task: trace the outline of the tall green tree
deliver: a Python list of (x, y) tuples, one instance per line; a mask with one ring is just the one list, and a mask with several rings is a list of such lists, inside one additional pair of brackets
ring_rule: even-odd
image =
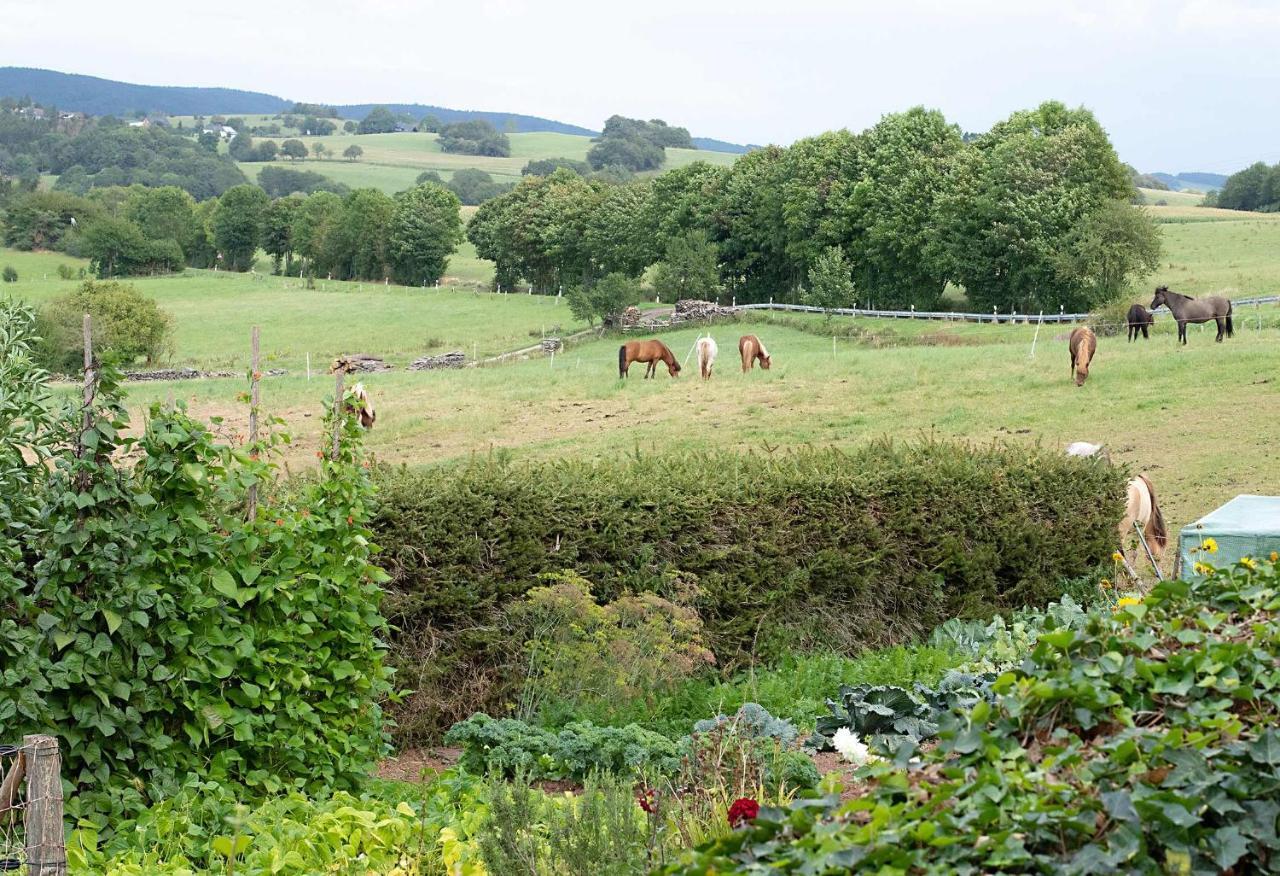
[(1115, 300), (1127, 292), (1130, 282), (1155, 270), (1159, 265), (1161, 250), (1160, 230), (1146, 210), (1119, 200), (1112, 200), (1082, 219), (1066, 240), (1066, 245), (1059, 255), (1058, 269), (1064, 283), (1080, 290), (1085, 304), (1090, 309)]
[(395, 132), (396, 127), (396, 119), (389, 109), (383, 106), (375, 106), (360, 122), (356, 130), (358, 134), (374, 134)]
[(662, 261), (657, 264), (653, 277), (653, 286), (660, 296), (671, 301), (686, 299), (716, 300), (721, 288), (717, 248), (701, 230), (694, 230), (671, 240)]
[(268, 196), (261, 188), (251, 185), (241, 185), (228, 190), (222, 195), (212, 221), (213, 241), (221, 257), (220, 265), (227, 270), (246, 271), (252, 267), (256, 251), (261, 242), (264, 214), (270, 202)]
[(390, 196), (377, 189), (364, 188), (352, 191), (343, 201), (341, 214), (336, 229), (329, 241), (338, 276), (344, 279), (381, 280), (390, 276), (388, 244), (390, 229), (395, 210), (395, 203)]
[(853, 268), (840, 247), (831, 245), (818, 255), (808, 273), (808, 284), (803, 297), (804, 303), (827, 310), (826, 319), (831, 320), (831, 309), (853, 306), (855, 289), (852, 279)]
[(464, 238), (459, 199), (456, 195), (436, 184), (425, 183), (395, 195), (395, 207), (390, 228), (388, 251), (396, 280), (407, 285), (432, 285), (443, 275), (450, 256)]
[(284, 273), (292, 261), (295, 248), (293, 237), (295, 224), (303, 201), (297, 197), (286, 197), (273, 200), (263, 213), (262, 248), (268, 255), (272, 256), (274, 273), (279, 274)]
[(306, 266), (313, 274), (326, 276), (337, 268), (334, 243), (341, 223), (344, 203), (341, 196), (323, 190), (308, 196), (298, 208), (291, 231), (291, 239), (294, 249), (306, 262)]
[(293, 160), (304, 159), (308, 156), (309, 152), (307, 146), (300, 140), (292, 138), (284, 140), (280, 146), (280, 153)]
[(356, 161), (363, 156), (363, 148), (356, 144), (351, 144), (344, 149), (343, 154), (349, 161)]
[(1035, 109), (1015, 113), (956, 155), (948, 193), (941, 199), (942, 221), (952, 276), (965, 287), (970, 303), (978, 308), (1025, 311), (1085, 308), (1088, 296), (1082, 286), (1068, 282), (1058, 270), (1059, 256), (1082, 220), (1111, 200), (1129, 200), (1133, 187), (1102, 126), (1087, 109), (1069, 109), (1061, 103), (1048, 102)]
[(623, 311), (641, 300), (640, 284), (635, 278), (619, 272), (612, 272), (592, 283), (572, 286), (564, 296), (575, 319), (587, 321), (593, 327), (598, 320), (608, 325), (616, 325)]
[(841, 245), (852, 261), (854, 283), (859, 297), (881, 307), (935, 309), (948, 282), (950, 264), (942, 241), (945, 228), (940, 216), (940, 204), (950, 188), (955, 158), (964, 147), (959, 126), (948, 124), (941, 113), (917, 107), (904, 113), (888, 115), (858, 138), (858, 168), (852, 179), (841, 182)]
[(123, 216), (136, 224), (146, 239), (171, 239), (177, 241), (185, 256), (196, 248), (198, 232), (195, 216), (196, 201), (189, 193), (175, 186), (164, 186), (156, 188), (138, 188), (130, 193), (124, 205)]

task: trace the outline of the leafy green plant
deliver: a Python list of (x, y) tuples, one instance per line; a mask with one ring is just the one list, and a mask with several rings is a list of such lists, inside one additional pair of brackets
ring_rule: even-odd
[(693, 729), (694, 733), (706, 733), (720, 727), (728, 726), (743, 736), (752, 739), (771, 739), (777, 741), (783, 748), (788, 747), (796, 739), (798, 732), (793, 724), (789, 721), (775, 717), (757, 703), (746, 703), (732, 716), (720, 715), (696, 722)]
[[(54, 731), (60, 737), (70, 816), (101, 828), (177, 792), (191, 775), (244, 787), (247, 798), (296, 790), (318, 793), (358, 788), (387, 747), (380, 704), (392, 691), (382, 658), (379, 580), (367, 527), (372, 490), (359, 453), (360, 431), (350, 416), (342, 416), (338, 454), (321, 462), (321, 476), (290, 494), (270, 494), (272, 467), (265, 457), (277, 435), (243, 449), (222, 445), (182, 408), (153, 407), (139, 438), (126, 437), (128, 422), (115, 374), (103, 365), (90, 411), (50, 408), (30, 359), (29, 321), (8, 310), (1, 333), (0, 374), (27, 374), (37, 384), (16, 394), (16, 406), (0, 405), (0, 435), (21, 431), (32, 454), (6, 453), (0, 516), (6, 523), (0, 554), (11, 561), (0, 574), (0, 722), (13, 734)], [(247, 493), (254, 485), (262, 491), (251, 517)]]
[(1132, 597), (1090, 611), (1084, 626), (1047, 629), (1018, 668), (1001, 675), (993, 687), (998, 699), (944, 715), (937, 747), (900, 751), (896, 762), (873, 763), (858, 771), (859, 796), (843, 805), (835, 796), (798, 802), (792, 810), (764, 808), (751, 828), (692, 852), (666, 873), (749, 872), (845, 873), (851, 869), (904, 872), (1173, 873), (1273, 872), (1280, 847), (1275, 821), (1280, 814), (1280, 734), (1275, 727), (1280, 701), (1274, 668), (1280, 656), (1280, 562), (1274, 553), (1269, 565), (1249, 559), (1194, 581), (1161, 582), (1143, 599)]
[(515, 719), (498, 719), (479, 713), (455, 725), (445, 736), (445, 742), (464, 749), (458, 765), (476, 774), (492, 772), (508, 776), (520, 774), (532, 779), (583, 779), (592, 772), (635, 773), (642, 770), (673, 772), (678, 762), (678, 748), (672, 740), (634, 725), (623, 727), (598, 727), (588, 722), (569, 724), (557, 734)]
[(593, 598), (589, 582), (572, 571), (544, 574), (544, 585), (531, 590), (507, 612), (509, 620), (523, 648), (528, 667), (521, 697), (520, 717), (531, 718), (539, 715), (556, 723), (556, 716), (575, 716), (586, 703), (606, 712), (609, 703), (643, 698), (652, 701), (715, 659), (701, 644), (702, 623), (694, 610), (650, 592), (622, 596), (601, 606)]

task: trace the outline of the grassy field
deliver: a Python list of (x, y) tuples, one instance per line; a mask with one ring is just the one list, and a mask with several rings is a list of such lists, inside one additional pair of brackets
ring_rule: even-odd
[[(309, 148), (316, 142), (323, 143), (334, 157), (323, 160), (308, 159), (300, 162), (282, 162), (285, 166), (314, 171), (353, 187), (374, 187), (392, 193), (412, 186), (418, 174), (426, 170), (434, 170), (447, 180), (457, 169), (478, 168), (488, 172), (499, 182), (514, 182), (520, 178), (520, 171), (530, 160), (561, 157), (584, 161), (592, 141), (584, 136), (541, 132), (509, 135), (512, 156), (504, 158), (450, 154), (441, 151), (436, 134), (404, 133), (353, 136), (341, 134), (302, 138)], [(667, 149), (666, 170), (701, 161), (722, 165), (731, 165), (737, 156), (729, 153), (684, 149)], [(352, 162), (340, 159), (342, 151), (354, 142), (365, 151), (360, 161)], [(254, 181), (264, 164), (240, 163), (241, 169)]]
[(1153, 189), (1139, 188), (1139, 192), (1143, 197), (1145, 203), (1149, 205), (1192, 206), (1198, 206), (1203, 200), (1203, 194), (1196, 192), (1182, 192)]
[[(366, 377), (380, 414), (369, 444), (381, 459), (417, 463), (447, 462), (490, 450), (540, 459), (562, 455), (609, 458), (620, 454), (721, 445), (762, 452), (811, 444), (850, 446), (882, 436), (908, 437), (931, 433), (982, 442), (997, 439), (1060, 445), (1076, 439), (1108, 443), (1116, 459), (1151, 472), (1176, 526), (1240, 492), (1280, 493), (1280, 448), (1271, 436), (1280, 411), (1275, 350), (1280, 340), (1280, 307), (1240, 308), (1235, 338), (1216, 346), (1211, 329), (1191, 328), (1189, 347), (1177, 349), (1167, 317), (1159, 318), (1153, 340), (1129, 345), (1122, 337), (1102, 337), (1093, 376), (1081, 390), (1069, 383), (1064, 327), (1044, 327), (1030, 356), (1035, 327), (857, 319), (851, 323), (865, 336), (834, 341), (822, 334), (822, 316), (763, 316), (749, 327), (766, 338), (777, 363), (772, 371), (740, 376), (733, 361), (741, 325), (716, 328), (723, 359), (710, 384), (689, 377), (643, 381), (639, 367), (625, 384), (616, 378), (616, 338), (584, 343), (554, 357), (448, 373), (407, 373), (401, 368), (416, 355), (453, 349), (485, 355), (528, 345), (547, 330), (568, 334), (575, 326), (565, 307), (552, 299), (321, 281), (315, 291), (279, 277), (189, 271), (185, 275), (136, 281), (175, 316), (177, 363), (240, 371), (246, 367), (249, 326), (261, 324), (267, 365), (291, 372), (264, 385), (264, 402), (299, 439), (287, 458), (292, 466), (305, 465), (318, 438), (320, 402), (330, 386), (327, 377), (305, 378), (306, 353), (317, 373), (338, 352), (366, 352), (384, 356), (400, 369)], [(1156, 281), (1195, 295), (1227, 290), (1237, 295), (1280, 292), (1280, 218), (1170, 205), (1148, 208), (1161, 220), (1166, 253), (1161, 269), (1134, 289), (1134, 300), (1147, 300)], [(188, 401), (196, 413), (243, 420), (236, 379), (137, 385), (130, 390), (135, 411), (172, 393)], [(65, 256), (0, 251), (0, 265), (13, 264), (21, 279), (0, 290), (38, 303), (74, 284), (56, 278), (57, 264), (83, 265)], [(449, 274), (483, 276), (490, 268), (468, 252), (455, 257)], [(686, 357), (697, 331), (681, 330), (663, 335), (680, 357)]]

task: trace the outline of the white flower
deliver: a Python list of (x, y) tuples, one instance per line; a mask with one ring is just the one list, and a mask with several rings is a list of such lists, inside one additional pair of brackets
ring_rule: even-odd
[(842, 727), (837, 730), (832, 741), (834, 747), (845, 761), (850, 763), (857, 767), (863, 766), (871, 760), (872, 756), (867, 746), (860, 740), (858, 736), (847, 728)]

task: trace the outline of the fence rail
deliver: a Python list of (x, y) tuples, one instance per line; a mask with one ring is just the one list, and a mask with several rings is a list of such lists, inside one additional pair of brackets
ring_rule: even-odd
[(24, 872), (29, 876), (66, 876), (66, 856), (63, 822), (63, 803), (60, 770), (60, 752), (56, 738), (45, 735), (27, 735), (21, 745), (0, 745), (0, 872)]
[[(1091, 315), (1087, 313), (973, 313), (963, 312), (867, 309), (863, 308), (835, 308), (827, 309), (808, 305), (766, 302), (731, 306), (734, 311), (767, 310), (814, 313), (861, 317), (900, 319), (915, 319), (985, 323), (1071, 323), (1087, 321)], [(1240, 306), (1280, 302), (1280, 295), (1232, 299), (1233, 306)], [(1162, 307), (1155, 312), (1161, 312), (1167, 310)]]

